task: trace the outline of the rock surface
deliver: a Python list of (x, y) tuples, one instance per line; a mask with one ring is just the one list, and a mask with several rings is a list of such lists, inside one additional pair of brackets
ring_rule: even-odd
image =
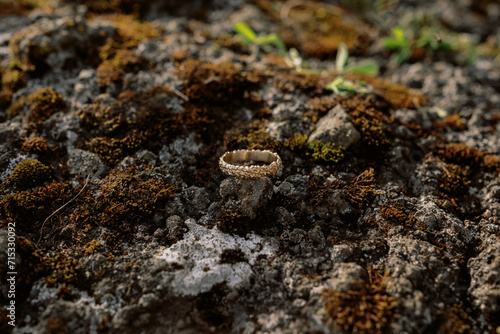
[[(498, 5), (493, 1), (384, 2), (375, 7), (342, 1), (343, 8), (318, 2), (248, 1), (139, 1), (56, 1), (4, 1), (0, 7), (0, 217), (0, 333), (357, 333), (498, 333), (500, 288), (500, 68), (498, 64)], [(264, 149), (279, 153), (284, 165), (278, 175), (244, 181), (221, 173), (218, 157), (235, 149)], [(281, 35), (290, 57), (274, 43), (248, 44), (234, 30), (235, 22), (247, 22), (259, 37)], [(335, 61), (339, 41), (347, 44), (349, 55), (338, 94), (325, 87), (339, 76)], [(16, 271), (16, 327), (6, 323), (10, 288), (4, 279), (10, 271)], [(402, 27), (412, 48), (388, 50), (383, 40), (394, 27)], [(354, 73), (353, 66), (372, 59), (381, 67), (377, 78)], [(9, 234), (16, 233), (15, 257), (10, 255)], [(14, 269), (7, 268), (11, 256)]]
[(327, 143), (333, 143), (337, 146), (348, 148), (358, 143), (361, 138), (361, 136), (352, 123), (352, 118), (339, 104), (336, 107), (329, 111), (327, 115), (322, 118), (317, 122), (316, 127), (309, 137), (308, 142), (318, 140)]

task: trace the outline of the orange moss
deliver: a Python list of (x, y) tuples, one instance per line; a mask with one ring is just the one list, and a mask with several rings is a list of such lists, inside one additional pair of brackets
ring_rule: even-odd
[(68, 332), (67, 327), (64, 320), (60, 318), (56, 317), (52, 317), (47, 320), (47, 330), (49, 334), (61, 334), (66, 333)]
[(409, 108), (418, 108), (427, 104), (427, 98), (423, 95), (415, 92), (399, 84), (394, 84), (382, 79), (361, 74), (348, 74), (344, 77), (349, 80), (363, 81), (373, 86), (376, 94), (389, 102), (394, 109)]
[(125, 73), (123, 70), (109, 61), (105, 61), (99, 65), (97, 69), (97, 83), (99, 87), (105, 87), (109, 86), (112, 82), (118, 82), (122, 80)]
[(32, 153), (41, 154), (53, 151), (48, 142), (42, 137), (35, 137), (31, 138), (28, 138), (23, 141), (21, 145), (21, 150), (26, 151), (24, 152)]
[(470, 181), (468, 181), (467, 176), (460, 166), (451, 164), (448, 164), (446, 169), (443, 170), (439, 179), (439, 189), (446, 194), (452, 196), (462, 196), (468, 193), (468, 189)]
[(336, 76), (332, 75), (301, 75), (296, 73), (292, 71), (288, 71), (284, 72), (280, 72), (276, 73), (273, 77), (273, 85), (281, 90), (285, 92), (295, 92), (297, 89), (304, 93), (315, 96), (316, 95), (321, 95), (331, 92), (325, 88), (333, 79)]
[[(185, 112), (181, 114), (174, 114), (165, 108), (164, 99), (168, 99), (173, 93), (169, 87), (156, 87), (143, 94), (127, 91), (121, 93), (119, 97), (121, 101), (111, 106), (105, 108), (97, 103), (82, 109), (79, 115), (81, 125), (93, 138), (81, 144), (86, 148), (95, 152), (108, 164), (113, 165), (126, 155), (134, 152), (139, 148), (155, 149), (160, 147), (164, 142), (173, 138), (184, 127), (193, 126), (204, 122), (202, 113), (193, 114)], [(126, 114), (132, 105), (139, 111), (131, 117)]]
[(57, 182), (53, 181), (52, 183), (35, 189), (17, 192), (3, 197), (0, 201), (0, 222), (9, 218), (20, 222), (20, 232), (23, 226), (29, 231), (32, 232), (33, 227), (37, 222), (40, 223), (54, 211), (68, 201), (75, 193), (75, 189), (68, 183)]
[(355, 177), (354, 180), (344, 187), (345, 194), (350, 203), (356, 207), (362, 210), (368, 206), (371, 199), (374, 193), (375, 189), (375, 185), (374, 170), (371, 168), (362, 173)]
[(159, 37), (162, 30), (153, 23), (145, 22), (140, 22), (137, 18), (132, 15), (111, 14), (109, 15), (102, 15), (97, 17), (101, 20), (106, 20), (111, 21), (116, 28), (116, 36), (105, 45), (100, 51), (100, 55), (103, 60), (108, 60), (115, 56), (117, 51), (123, 49), (131, 49), (138, 46), (142, 42), (146, 40)]
[(325, 303), (326, 321), (335, 327), (349, 333), (375, 333), (380, 334), (385, 333), (390, 326), (392, 321), (396, 316), (394, 310), (398, 301), (386, 293), (386, 282), (388, 279), (388, 272), (383, 277), (376, 271), (369, 271), (370, 275), (370, 282), (366, 283), (362, 281), (358, 281), (354, 286), (358, 286), (361, 288), (344, 292), (340, 292), (333, 290), (326, 290), (323, 295), (323, 302)]
[(461, 143), (452, 143), (448, 144), (437, 144), (432, 148), (434, 153), (441, 158), (450, 163), (461, 165), (477, 166), (481, 161), (484, 154), (476, 149)]
[(180, 64), (176, 74), (184, 80), (184, 88), (183, 92), (192, 102), (217, 103), (222, 103), (233, 102), (242, 99), (246, 92), (258, 88), (260, 84), (260, 74), (254, 71), (247, 72), (242, 70), (240, 65), (229, 63), (213, 64), (215, 63), (203, 63), (198, 60), (188, 60)]
[[(345, 43), (350, 50), (359, 45), (359, 37), (360, 33), (355, 25), (347, 22), (344, 18), (348, 16), (337, 7), (319, 3), (308, 2), (307, 4), (300, 4), (291, 8), (285, 21), (288, 24), (280, 27), (279, 33), (289, 47), (297, 47), (306, 58), (313, 57), (323, 59), (333, 59), (340, 43)], [(291, 26), (296, 27), (296, 29), (290, 29)]]
[(166, 201), (172, 197), (175, 188), (162, 179), (149, 178), (145, 179), (141, 178), (135, 170), (130, 169), (125, 172), (118, 170), (113, 170), (101, 183), (99, 197), (95, 200), (90, 198), (71, 215), (71, 220), (78, 222), (78, 224), (83, 226), (88, 225), (92, 226), (96, 224), (107, 227), (118, 233), (130, 231), (134, 230), (137, 224), (151, 218), (154, 213), (158, 210), (163, 210)]
[(405, 208), (403, 204), (395, 201), (390, 201), (392, 202), (386, 203), (382, 206), (381, 213), (382, 217), (391, 223), (407, 227), (414, 227), (416, 222), (416, 218)]
[(393, 122), (393, 119), (380, 110), (387, 109), (387, 107), (382, 105), (375, 98), (367, 99), (359, 95), (352, 97), (344, 97), (338, 100), (343, 108), (347, 110), (353, 119), (353, 123), (361, 135), (363, 145), (372, 152), (374, 149), (383, 147), (389, 143), (390, 128), (387, 125)]
[(455, 304), (450, 308), (445, 312), (447, 313), (443, 312), (442, 317), (443, 320), (440, 326), (440, 332), (448, 334), (456, 334), (469, 333), (471, 328), (471, 316), (466, 313), (463, 309), (461, 305)]
[(498, 171), (500, 170), (500, 157), (497, 155), (489, 154), (487, 154), (483, 156), (483, 164), (484, 166), (487, 170)]

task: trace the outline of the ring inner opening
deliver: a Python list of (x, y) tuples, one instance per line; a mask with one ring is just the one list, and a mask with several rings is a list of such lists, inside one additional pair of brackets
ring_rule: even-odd
[(239, 151), (227, 154), (224, 158), (225, 162), (236, 165), (243, 166), (257, 165), (260, 166), (268, 165), (277, 160), (277, 157), (274, 155), (266, 152), (256, 151)]

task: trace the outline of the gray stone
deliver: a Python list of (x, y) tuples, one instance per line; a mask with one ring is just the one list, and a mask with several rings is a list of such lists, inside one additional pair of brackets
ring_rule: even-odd
[(88, 151), (72, 148), (68, 148), (68, 165), (71, 173), (79, 176), (85, 178), (88, 176), (91, 178), (99, 178), (104, 176), (108, 172), (108, 167), (105, 165), (97, 154)]
[(471, 283), (468, 291), (473, 299), (472, 301), (474, 305), (480, 309), (483, 314), (494, 316), (500, 309), (500, 244), (497, 238), (497, 242), (491, 245), (485, 249), (475, 258), (470, 259), (467, 265), (471, 276)]
[[(157, 256), (157, 260), (169, 263), (175, 263), (183, 268), (177, 271), (171, 285), (173, 293), (180, 296), (185, 295), (194, 296), (202, 292), (209, 291), (215, 284), (226, 282), (229, 287), (236, 287), (247, 286), (252, 272), (251, 266), (256, 262), (258, 255), (268, 255), (276, 251), (276, 244), (253, 234), (249, 235), (245, 238), (224, 233), (216, 229), (209, 230), (197, 224), (191, 219), (184, 222), (190, 231), (184, 234), (184, 238), (171, 247), (161, 249)], [(233, 264), (220, 264), (220, 256), (225, 249), (240, 249), (248, 260), (248, 262), (240, 262)]]
[(361, 136), (352, 123), (352, 117), (343, 109), (341, 105), (337, 105), (336, 107), (329, 111), (327, 115), (320, 119), (316, 124), (316, 128), (309, 137), (308, 142), (316, 140), (326, 143), (333, 143), (337, 146), (341, 147), (348, 148), (357, 143), (361, 138)]
[(81, 104), (92, 103), (99, 94), (99, 88), (97, 84), (97, 71), (92, 69), (85, 69), (80, 72), (77, 78), (74, 88), (74, 97), (73, 102), (76, 104)]
[(219, 193), (224, 198), (233, 197), (239, 200), (242, 213), (252, 219), (256, 217), (260, 209), (264, 208), (272, 197), (273, 191), (273, 185), (270, 179), (266, 177), (262, 178), (256, 179), (249, 179), (227, 178), (221, 183)]
[(345, 293), (351, 290), (359, 289), (364, 283), (368, 281), (368, 274), (365, 269), (358, 264), (351, 262), (347, 263), (337, 263), (333, 265), (330, 283), (332, 289), (336, 291)]

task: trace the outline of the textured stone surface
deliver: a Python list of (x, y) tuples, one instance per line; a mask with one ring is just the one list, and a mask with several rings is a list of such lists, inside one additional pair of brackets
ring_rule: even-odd
[[(399, 2), (377, 12), (382, 20), (372, 21), (370, 5), (360, 17), (351, 16), (360, 8), (346, 10), (330, 21), (337, 9), (317, 2), (282, 9), (283, 2), (241, 1), (108, 1), (109, 6), (122, 5), (103, 14), (95, 1), (53, 1), (43, 9), (14, 9), (19, 15), (4, 15), (9, 2), (0, 6), (0, 270), (4, 275), (6, 260), (5, 238), (9, 222), (15, 222), (18, 239), (19, 293), (14, 334), (49, 333), (341, 333), (325, 310), (327, 292), (337, 292), (357, 303), (355, 289), (375, 281), (376, 273), (386, 276), (380, 289), (395, 301), (394, 318), (383, 333), (498, 333), (500, 204), (499, 147), (500, 69), (492, 54), (497, 38), (498, 4), (446, 0), (421, 3)], [(432, 52), (416, 48), (411, 60), (398, 64), (391, 58), (381, 39), (411, 15), (440, 27), (443, 22), (489, 44), (477, 48), (478, 60), (469, 64), (465, 50)], [(324, 87), (334, 79), (336, 49), (329, 44), (348, 22), (348, 31), (360, 33), (350, 50), (348, 66), (373, 58), (380, 66), (380, 76), (388, 86), (377, 87), (365, 78), (373, 92), (339, 96)], [(276, 176), (245, 181), (222, 174), (217, 161), (227, 151), (237, 149), (266, 149), (279, 153), (284, 165)], [(242, 45), (233, 24), (246, 21), (260, 36), (276, 32), (300, 53), (303, 68), (290, 68), (273, 45)], [(15, 166), (24, 159), (36, 159), (51, 168), (51, 178), (31, 189), (20, 189), (7, 181)], [(333, 162), (308, 147), (315, 140), (346, 147), (343, 158)], [(65, 110), (51, 108), (50, 102), (34, 99), (31, 94), (47, 86), (62, 94)], [(302, 35), (319, 21), (323, 30), (336, 23), (323, 42), (314, 39), (320, 32)], [(337, 310), (349, 320), (357, 304)], [(74, 198), (86, 176), (91, 177), (84, 191)], [(1, 304), (7, 306), (6, 285), (2, 283)], [(435, 35), (446, 40), (449, 29), (437, 30)], [(27, 147), (25, 141), (41, 137), (36, 147)], [(97, 83), (105, 76), (111, 82), (105, 87)], [(420, 93), (425, 94), (428, 104), (421, 105)], [(321, 75), (305, 74), (326, 69)], [(436, 12), (442, 21), (431, 21)], [(18, 74), (19, 83), (8, 82)]]
[(348, 148), (357, 143), (362, 138), (352, 123), (352, 119), (346, 111), (339, 104), (336, 107), (329, 111), (327, 115), (322, 118), (317, 122), (316, 127), (309, 137), (308, 142), (318, 140), (327, 143), (335, 143), (335, 145)]

